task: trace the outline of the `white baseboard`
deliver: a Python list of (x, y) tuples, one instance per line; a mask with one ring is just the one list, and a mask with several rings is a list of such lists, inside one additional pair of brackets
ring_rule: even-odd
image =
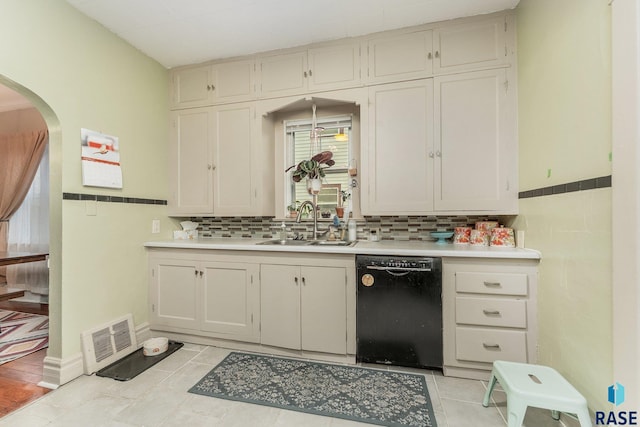
[(43, 365), (43, 378), (39, 385), (43, 387), (54, 389), (81, 376), (83, 373), (83, 358), (82, 353), (78, 353), (68, 358), (63, 359), (48, 356), (44, 358)]

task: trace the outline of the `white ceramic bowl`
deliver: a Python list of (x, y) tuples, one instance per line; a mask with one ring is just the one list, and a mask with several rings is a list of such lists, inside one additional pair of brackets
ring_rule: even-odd
[(143, 344), (143, 354), (146, 356), (154, 356), (159, 355), (167, 351), (168, 347), (168, 338), (164, 337), (153, 338), (146, 340)]

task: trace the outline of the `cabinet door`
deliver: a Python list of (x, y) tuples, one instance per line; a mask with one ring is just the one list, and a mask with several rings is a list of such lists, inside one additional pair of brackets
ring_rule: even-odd
[(456, 25), (451, 25), (435, 30), (434, 35), (435, 42), (434, 51), (434, 72), (438, 74), (472, 69), (482, 67), (493, 67), (505, 64), (508, 58), (508, 52), (505, 42), (505, 36), (508, 29), (506, 24), (505, 17), (495, 17), (490, 19), (470, 22)]
[(259, 336), (258, 326), (259, 304), (258, 266), (254, 264), (213, 262), (203, 263), (201, 270), (204, 272), (201, 293), (199, 300), (203, 305), (201, 330), (214, 332), (227, 335), (233, 338), (241, 338), (246, 339)]
[(432, 31), (421, 31), (370, 40), (368, 50), (368, 81), (379, 83), (429, 77), (432, 73)]
[(335, 267), (317, 267), (303, 266), (301, 270), (301, 309), (302, 349), (312, 351), (340, 354), (346, 354), (347, 309), (346, 304), (346, 269)]
[(370, 115), (369, 119), (370, 125), (368, 146), (363, 146), (363, 152), (366, 152), (366, 171), (363, 175), (362, 210), (365, 215), (386, 214), (418, 214), (433, 210), (432, 180), (433, 122), (433, 83), (431, 79), (418, 81), (370, 87)]
[(260, 60), (261, 79), (260, 90), (260, 97), (271, 97), (303, 93), (306, 89), (306, 77), (308, 72), (306, 51), (292, 53), (265, 57)]
[(243, 60), (216, 64), (212, 66), (212, 94), (214, 103), (227, 102), (247, 101), (255, 98), (255, 83), (254, 79), (255, 73), (255, 64), (254, 60)]
[(256, 213), (256, 201), (257, 195), (255, 183), (256, 175), (253, 156), (255, 106), (249, 103), (226, 105), (213, 108), (213, 194), (214, 206), (213, 210), (216, 215), (225, 215), (229, 216), (242, 215), (250, 215)]
[(171, 102), (172, 108), (183, 108), (203, 106), (208, 105), (211, 101), (212, 97), (211, 74), (212, 70), (211, 66), (201, 66), (199, 67), (182, 69), (172, 72), (172, 87)]
[(507, 117), (511, 95), (505, 69), (499, 69), (452, 75), (435, 78), (435, 94), (436, 116), (435, 209), (441, 211), (502, 211), (507, 214), (517, 204), (516, 179), (513, 173), (517, 160), (515, 148), (516, 140), (514, 128)]
[(300, 326), (300, 289), (299, 266), (294, 266), (262, 264), (260, 276), (261, 280), (261, 306), (260, 310), (261, 322), (261, 344), (300, 350), (301, 331)]
[(308, 82), (308, 89), (313, 91), (320, 90), (328, 90), (339, 89), (358, 86), (361, 80), (360, 43), (352, 43), (311, 49), (308, 52), (308, 63), (309, 68), (307, 76)]
[(152, 276), (150, 293), (151, 307), (151, 323), (155, 325), (162, 325), (190, 329), (199, 329), (199, 312), (197, 287), (199, 271), (196, 262), (166, 259), (155, 260), (152, 266)]
[(209, 214), (213, 212), (211, 157), (210, 151), (211, 137), (211, 114), (208, 108), (184, 110), (171, 112), (170, 164), (169, 173), (170, 181), (169, 213), (173, 215), (186, 215)]

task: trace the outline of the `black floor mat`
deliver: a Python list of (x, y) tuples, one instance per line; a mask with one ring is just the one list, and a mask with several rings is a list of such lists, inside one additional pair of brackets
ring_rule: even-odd
[(97, 376), (112, 378), (119, 381), (127, 381), (135, 377), (141, 373), (164, 359), (185, 345), (179, 342), (169, 341), (167, 351), (157, 356), (145, 356), (142, 348), (115, 362), (96, 372)]

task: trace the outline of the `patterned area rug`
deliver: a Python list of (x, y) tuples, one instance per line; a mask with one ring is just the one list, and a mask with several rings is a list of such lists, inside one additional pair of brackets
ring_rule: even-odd
[(34, 352), (43, 348), (48, 347), (48, 317), (46, 316), (4, 310), (0, 310), (0, 364), (3, 364)]
[(232, 352), (218, 365), (188, 391), (197, 394), (245, 402), (387, 426), (437, 427), (424, 376), (341, 365), (320, 363), (266, 356)]

